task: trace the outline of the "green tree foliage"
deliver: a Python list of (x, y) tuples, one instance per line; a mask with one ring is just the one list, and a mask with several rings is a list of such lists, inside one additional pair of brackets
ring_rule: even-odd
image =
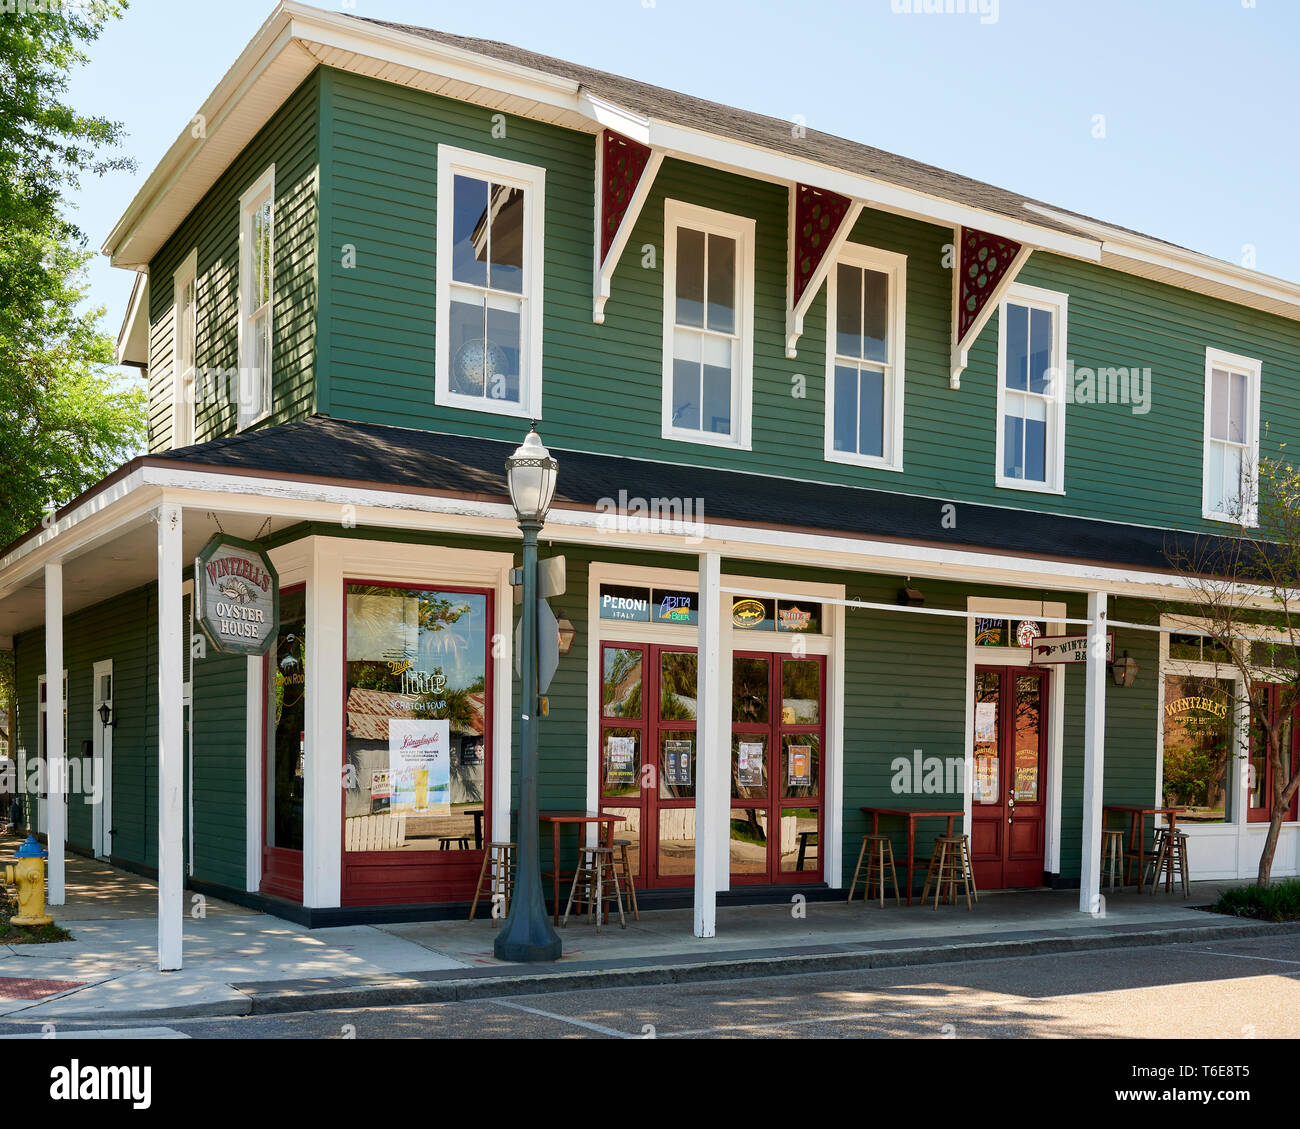
[(38, 524), (45, 512), (73, 498), (139, 449), (145, 434), (145, 392), (107, 371), (113, 360), (111, 341), (102, 328), (103, 309), (86, 307), (84, 236), (65, 214), (67, 190), (79, 187), (81, 175), (131, 167), (121, 155), (100, 156), (120, 143), (121, 127), (102, 118), (82, 116), (64, 102), (70, 70), (85, 61), (84, 46), (97, 38), (108, 20), (119, 17), (125, 4), (106, 2), (0, 15), (0, 280), (0, 478), (7, 494), (0, 512), (0, 545)]

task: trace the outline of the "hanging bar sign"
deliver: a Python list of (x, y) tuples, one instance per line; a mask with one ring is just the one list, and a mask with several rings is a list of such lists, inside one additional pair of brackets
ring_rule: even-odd
[[(1074, 636), (1042, 637), (1041, 641), (1033, 642), (1031, 664), (1038, 665), (1084, 663), (1087, 659), (1088, 635)], [(1112, 662), (1114, 657), (1114, 632), (1107, 632), (1106, 662)]]
[(220, 652), (258, 656), (265, 654), (279, 631), (279, 578), (266, 552), (255, 544), (219, 533), (208, 542), (195, 560), (196, 618), (213, 647)]

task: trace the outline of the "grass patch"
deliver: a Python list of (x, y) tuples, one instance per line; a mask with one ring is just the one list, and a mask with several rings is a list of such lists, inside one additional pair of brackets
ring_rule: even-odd
[(1300, 879), (1288, 879), (1266, 887), (1252, 885), (1225, 890), (1212, 908), (1214, 912), (1236, 916), (1276, 922), (1289, 921), (1300, 921)]
[(7, 889), (0, 891), (0, 944), (8, 945), (19, 944), (35, 944), (68, 941), (73, 939), (72, 933), (56, 924), (41, 926), (27, 926), (13, 925), (10, 920), (18, 911), (15, 899)]

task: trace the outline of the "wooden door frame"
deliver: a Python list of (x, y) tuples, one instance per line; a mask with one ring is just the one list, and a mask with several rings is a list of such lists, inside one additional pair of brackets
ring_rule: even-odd
[[(270, 663), (271, 649), (259, 661), (262, 672), (260, 709), (261, 755), (260, 824), (261, 830), (259, 891), (283, 897), (301, 904), (303, 900), (303, 850), (269, 846), (267, 842), (267, 810), (270, 793), (268, 786), (268, 766), (274, 734), (274, 729), (270, 712), (270, 702), (273, 696)], [(301, 590), (305, 593), (306, 583), (302, 582), (282, 588), (280, 600)], [(303, 673), (305, 678), (313, 677), (309, 669)]]

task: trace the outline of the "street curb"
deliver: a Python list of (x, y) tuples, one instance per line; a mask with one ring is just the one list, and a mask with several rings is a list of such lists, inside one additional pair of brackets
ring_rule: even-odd
[(250, 984), (239, 989), (249, 996), (249, 1014), (263, 1015), (345, 1008), (392, 1006), (545, 994), (553, 992), (681, 984), (832, 972), (924, 966), (970, 961), (1254, 937), (1300, 932), (1300, 923), (1254, 923), (1229, 926), (1203, 926), (1069, 938), (1039, 938), (1032, 940), (964, 943), (908, 949), (756, 958), (703, 960), (696, 963), (667, 966), (650, 963), (638, 967), (524, 975), (509, 973), (499, 976), (429, 982), (410, 979), (378, 985), (259, 992)]
[[(643, 966), (520, 974), (513, 965), (502, 970), (502, 974), (430, 981), (417, 979), (418, 974), (394, 974), (383, 981), (259, 992), (255, 983), (230, 986), (244, 998), (130, 1010), (97, 1009), (79, 1014), (31, 1017), (47, 1022), (100, 1020), (107, 1022), (228, 1017), (464, 1001), (600, 989), (658, 986), (832, 972), (931, 966), (960, 962), (1155, 946), (1300, 933), (1300, 923), (1269, 923), (1235, 919), (1238, 923), (1080, 936), (956, 943), (900, 949), (727, 959), (723, 955), (686, 964), (656, 965), (650, 957)], [(0, 1017), (0, 1024), (25, 1017)]]

